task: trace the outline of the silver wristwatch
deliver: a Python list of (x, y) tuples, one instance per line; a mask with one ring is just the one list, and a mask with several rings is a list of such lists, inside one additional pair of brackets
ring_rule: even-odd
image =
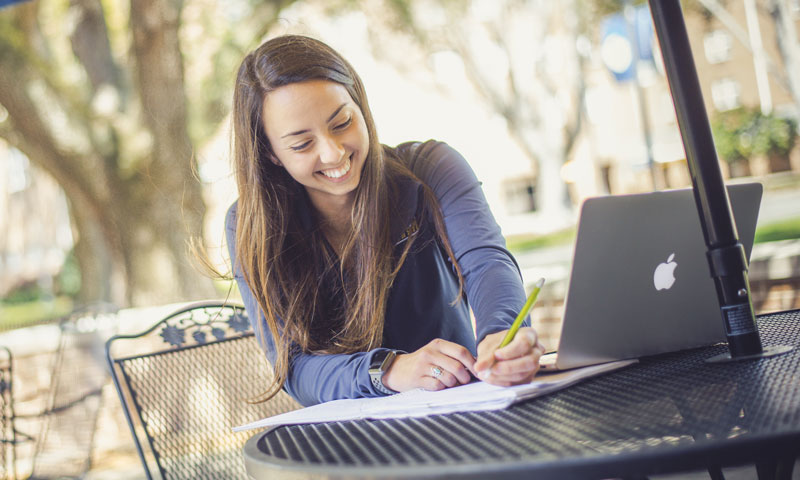
[(373, 387), (378, 391), (386, 395), (391, 395), (397, 393), (399, 393), (388, 388), (384, 385), (382, 380), (383, 376), (388, 370), (398, 353), (394, 350), (383, 350), (375, 353), (372, 358), (369, 369), (369, 374)]

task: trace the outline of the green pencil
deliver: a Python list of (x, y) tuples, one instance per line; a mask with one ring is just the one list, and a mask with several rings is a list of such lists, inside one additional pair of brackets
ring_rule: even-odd
[[(545, 278), (540, 278), (534, 286), (526, 301), (503, 340), (497, 349), (507, 346), (514, 338), (522, 323), (533, 306), (545, 281)], [(494, 354), (492, 354), (492, 362), (490, 366), (478, 373), (479, 378), (486, 380), (491, 374), (491, 369), (494, 365)]]
[(524, 305), (498, 348), (502, 348), (508, 345), (514, 338), (519, 328), (533, 306), (545, 281), (545, 278), (540, 278), (535, 284)]

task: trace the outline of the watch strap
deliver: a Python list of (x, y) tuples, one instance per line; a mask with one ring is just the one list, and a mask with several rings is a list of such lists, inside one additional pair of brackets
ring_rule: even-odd
[(399, 392), (389, 389), (383, 384), (382, 379), (382, 374), (381, 372), (380, 377), (376, 375), (371, 375), (371, 379), (373, 386), (377, 391), (386, 395), (392, 395)]

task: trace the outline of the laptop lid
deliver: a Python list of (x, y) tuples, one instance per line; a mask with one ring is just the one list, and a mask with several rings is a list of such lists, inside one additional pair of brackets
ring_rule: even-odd
[[(561, 335), (556, 363), (557, 368), (563, 369), (696, 347), (726, 341), (715, 288), (706, 258), (706, 247), (691, 188), (650, 193), (590, 198), (583, 203), (580, 214), (571, 273), (568, 286)], [(751, 252), (763, 188), (758, 182), (727, 186), (740, 241), (744, 245), (748, 260)]]

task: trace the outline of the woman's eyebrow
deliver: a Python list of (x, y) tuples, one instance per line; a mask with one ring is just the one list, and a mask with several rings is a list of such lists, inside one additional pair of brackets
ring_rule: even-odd
[[(347, 101), (338, 107), (329, 117), (327, 120), (328, 123), (332, 121), (338, 114), (347, 104)], [(282, 136), (281, 138), (285, 138), (291, 136), (303, 134), (310, 131), (307, 129), (289, 133)]]

